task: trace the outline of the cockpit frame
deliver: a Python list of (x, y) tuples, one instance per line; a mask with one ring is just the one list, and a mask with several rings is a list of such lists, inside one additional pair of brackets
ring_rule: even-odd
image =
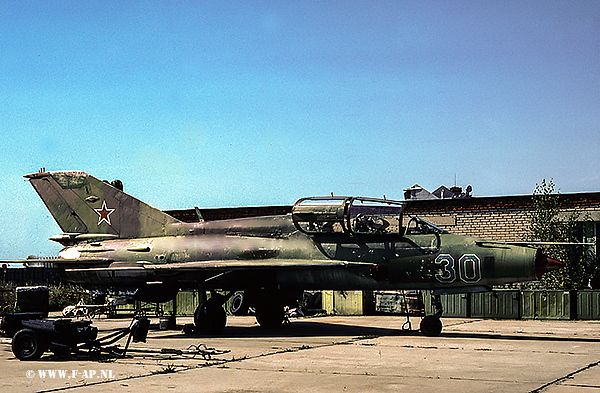
[(404, 202), (381, 199), (358, 197), (310, 197), (301, 199), (292, 207), (292, 219), (298, 230), (309, 235), (342, 234), (355, 236), (360, 235), (390, 235), (395, 236), (402, 235), (402, 215), (406, 205)]
[(411, 217), (403, 227), (404, 212), (407, 202), (382, 199), (359, 197), (339, 197), (309, 197), (298, 200), (292, 208), (292, 220), (297, 229), (304, 233), (312, 236), (337, 234), (357, 236), (364, 235), (379, 235), (396, 237), (401, 236), (432, 234), (444, 234), (449, 232), (427, 221), (415, 216)]

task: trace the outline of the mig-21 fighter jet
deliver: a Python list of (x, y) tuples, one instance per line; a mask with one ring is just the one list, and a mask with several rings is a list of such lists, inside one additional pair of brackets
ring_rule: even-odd
[(284, 307), (293, 304), (305, 290), (390, 290), (417, 289), (434, 290), (434, 303), (437, 313), (422, 319), (420, 329), (426, 335), (439, 335), (442, 329), (439, 294), (490, 290), (493, 285), (533, 280), (562, 265), (535, 248), (452, 234), (416, 217), (404, 217), (406, 202), (358, 197), (315, 197), (299, 199), (293, 206), (274, 209), (278, 214), (258, 209), (249, 217), (206, 220), (196, 207), (192, 219), (184, 220), (173, 212), (163, 212), (125, 193), (120, 181), (109, 183), (79, 171), (42, 171), (26, 176), (64, 233), (50, 238), (64, 246), (53, 262), (60, 267), (64, 280), (84, 286), (114, 289), (134, 289), (137, 299), (156, 302), (172, 300), (181, 288), (190, 288), (214, 294), (196, 309), (194, 321), (198, 331), (215, 334), (222, 331), (226, 323), (226, 314), (223, 305), (229, 297), (225, 294), (243, 290), (245, 302), (256, 310), (256, 317), (260, 325), (270, 327), (281, 325), (284, 319)]

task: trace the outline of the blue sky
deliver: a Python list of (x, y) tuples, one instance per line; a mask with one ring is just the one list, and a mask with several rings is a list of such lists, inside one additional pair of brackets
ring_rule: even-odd
[(0, 158), (0, 259), (55, 254), (60, 248), (46, 239), (60, 231), (33, 190), (21, 177), (44, 167), (49, 170), (80, 169), (102, 179), (121, 179), (129, 193), (161, 209), (274, 204), (291, 204), (302, 196), (337, 194), (403, 199), (403, 189), (417, 183), (431, 190), (443, 185), (472, 185), (476, 196), (531, 194), (537, 182), (551, 177), (562, 192), (600, 191), (600, 1), (255, 1), (218, 1), (160, 2), (5, 1), (0, 4)]

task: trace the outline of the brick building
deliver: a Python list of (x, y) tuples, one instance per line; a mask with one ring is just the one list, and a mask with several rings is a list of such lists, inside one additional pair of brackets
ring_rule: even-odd
[[(533, 203), (532, 196), (521, 196), (481, 197), (472, 198), (409, 200), (405, 212), (406, 217), (417, 216), (453, 233), (461, 235), (475, 236), (500, 241), (528, 241), (529, 234), (530, 218), (533, 211)], [(600, 232), (600, 193), (559, 194), (561, 210), (565, 215), (577, 209), (582, 210), (581, 237), (580, 241), (595, 242)]]

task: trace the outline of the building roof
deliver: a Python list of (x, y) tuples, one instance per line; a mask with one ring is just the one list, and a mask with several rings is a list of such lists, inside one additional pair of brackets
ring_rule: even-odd
[(432, 192), (432, 194), (438, 198), (444, 199), (448, 198), (452, 198), (454, 197), (454, 193), (447, 187), (443, 185), (442, 185)]
[[(476, 197), (461, 199), (442, 199), (418, 200), (407, 200), (406, 212), (435, 211), (483, 210), (492, 209), (533, 209), (533, 195), (522, 195), (520, 196), (504, 196), (482, 197)], [(600, 192), (584, 193), (558, 194), (561, 206), (565, 208), (576, 207), (600, 206)]]
[(404, 190), (404, 195), (406, 200), (422, 200), (437, 199), (438, 197), (434, 195), (430, 192), (417, 184), (416, 184), (411, 187)]

